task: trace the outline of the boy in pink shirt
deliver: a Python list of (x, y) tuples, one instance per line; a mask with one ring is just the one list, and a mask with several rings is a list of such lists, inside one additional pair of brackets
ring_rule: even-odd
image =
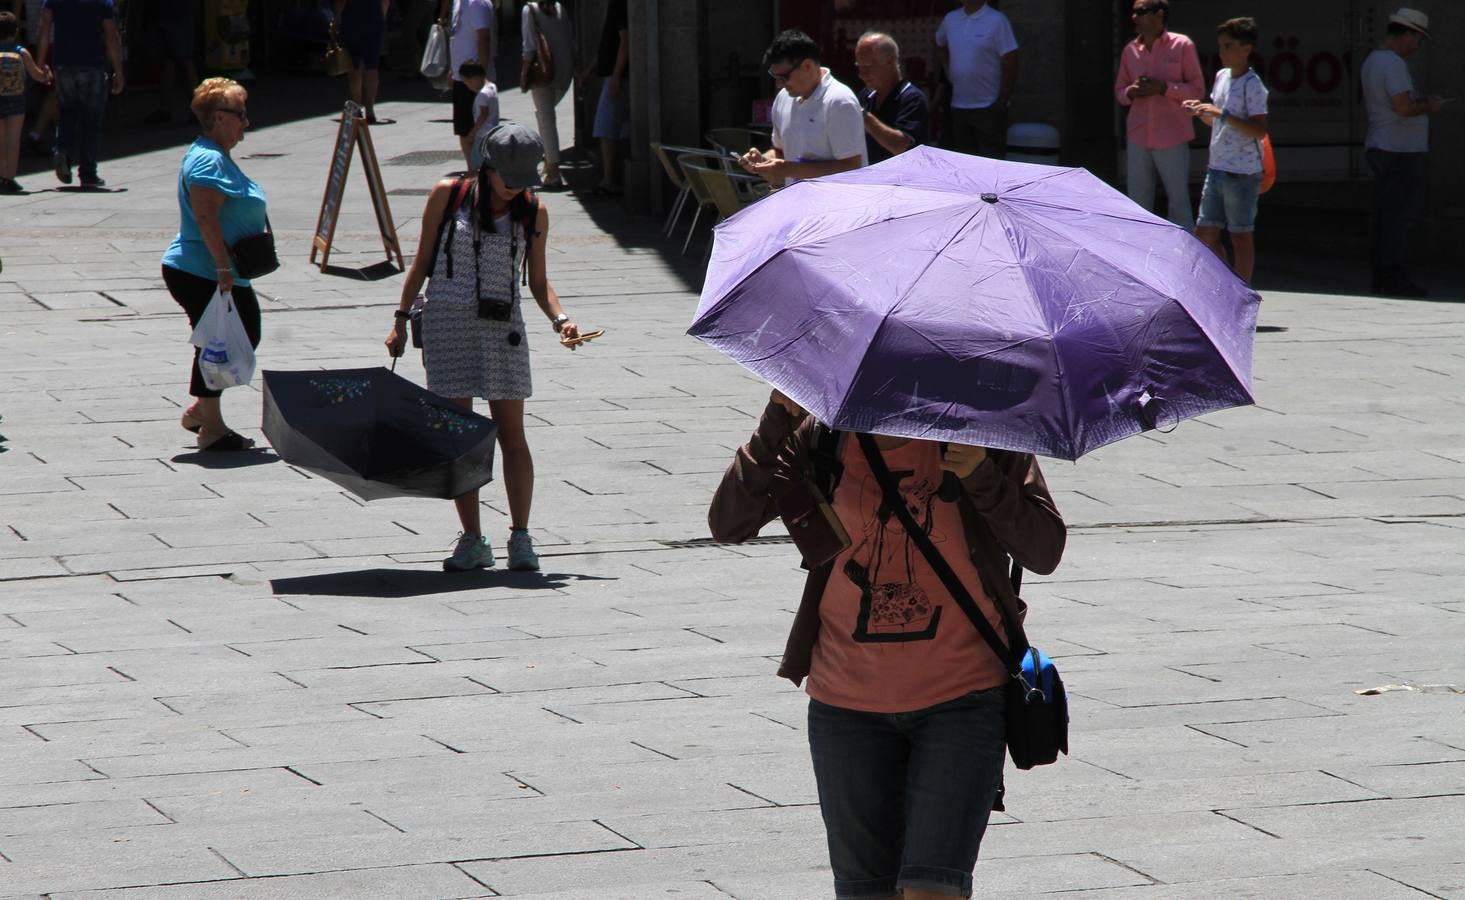
[(1189, 144), (1194, 136), (1193, 120), (1183, 103), (1203, 98), (1205, 85), (1196, 50), (1189, 37), (1167, 31), (1169, 0), (1135, 0), (1131, 15), (1138, 36), (1123, 49), (1114, 90), (1117, 102), (1130, 108), (1127, 124), (1127, 168), (1128, 196), (1147, 210), (1153, 209), (1155, 176), (1157, 171), (1167, 196), (1167, 219), (1189, 230), (1194, 227), (1188, 186), (1189, 166)]

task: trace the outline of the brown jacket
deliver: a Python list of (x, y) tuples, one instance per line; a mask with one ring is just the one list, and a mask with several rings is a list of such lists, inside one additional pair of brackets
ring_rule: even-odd
[[(1009, 557), (1036, 574), (1049, 574), (1057, 567), (1065, 545), (1066, 527), (1048, 491), (1037, 462), (1033, 455), (994, 450), (962, 483), (964, 490), (960, 511), (971, 556), (985, 591), (1000, 604), (1006, 615), (1021, 614), (1022, 609), (1009, 580)], [(709, 512), (710, 531), (715, 540), (737, 544), (756, 536), (763, 525), (777, 517), (774, 498), (783, 483), (813, 475), (809, 452), (814, 421), (812, 416), (793, 417), (780, 405), (770, 402), (750, 440), (739, 449), (715, 494)], [(820, 624), (818, 607), (833, 567), (831, 563), (810, 571), (778, 674), (798, 684), (807, 676)]]

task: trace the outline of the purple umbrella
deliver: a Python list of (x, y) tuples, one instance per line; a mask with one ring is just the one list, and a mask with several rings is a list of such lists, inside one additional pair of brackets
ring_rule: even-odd
[(710, 266), (690, 334), (718, 348), (836, 429), (957, 442), (1073, 459), (1118, 439), (1199, 414), (1251, 403), (1252, 342), (1259, 298), (1204, 246), (1182, 229), (1149, 214), (1085, 170), (999, 161), (920, 146), (872, 167), (795, 184), (759, 201), (718, 226)]

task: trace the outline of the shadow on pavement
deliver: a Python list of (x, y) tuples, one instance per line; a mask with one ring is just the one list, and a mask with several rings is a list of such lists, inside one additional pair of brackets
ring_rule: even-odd
[(437, 570), (373, 568), (369, 569), (276, 579), (270, 581), (274, 594), (399, 598), (477, 590), (495, 587), (503, 587), (527, 590), (553, 590), (563, 588), (569, 581), (615, 580), (607, 577), (547, 572), (514, 572), (503, 570), (481, 570), (459, 573), (442, 572)]
[(174, 463), (197, 466), (204, 469), (219, 470), (236, 469), (281, 462), (280, 458), (267, 448), (257, 447), (247, 450), (224, 452), (194, 451), (176, 455), (169, 460)]
[(353, 268), (328, 264), (321, 270), (322, 274), (364, 281), (377, 281), (392, 277), (401, 273), (395, 263), (388, 260), (379, 262), (360, 268)]

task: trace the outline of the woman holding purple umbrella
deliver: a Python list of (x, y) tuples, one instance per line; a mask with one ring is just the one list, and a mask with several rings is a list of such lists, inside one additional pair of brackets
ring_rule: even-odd
[[(837, 896), (927, 899), (970, 895), (979, 845), (1003, 779), (1005, 667), (901, 523), (918, 527), (951, 569), (992, 629), (1008, 643), (1000, 609), (1022, 610), (1009, 577), (1009, 561), (1043, 575), (1057, 568), (1067, 533), (1033, 455), (956, 444), (830, 431), (776, 389), (749, 441), (737, 453), (713, 499), (708, 520), (715, 540), (734, 543), (748, 540), (777, 515), (780, 498), (814, 486), (830, 503), (849, 540), (845, 549), (810, 570), (779, 672), (809, 693), (808, 734)], [(885, 497), (897, 490), (906, 510), (892, 515)]]

